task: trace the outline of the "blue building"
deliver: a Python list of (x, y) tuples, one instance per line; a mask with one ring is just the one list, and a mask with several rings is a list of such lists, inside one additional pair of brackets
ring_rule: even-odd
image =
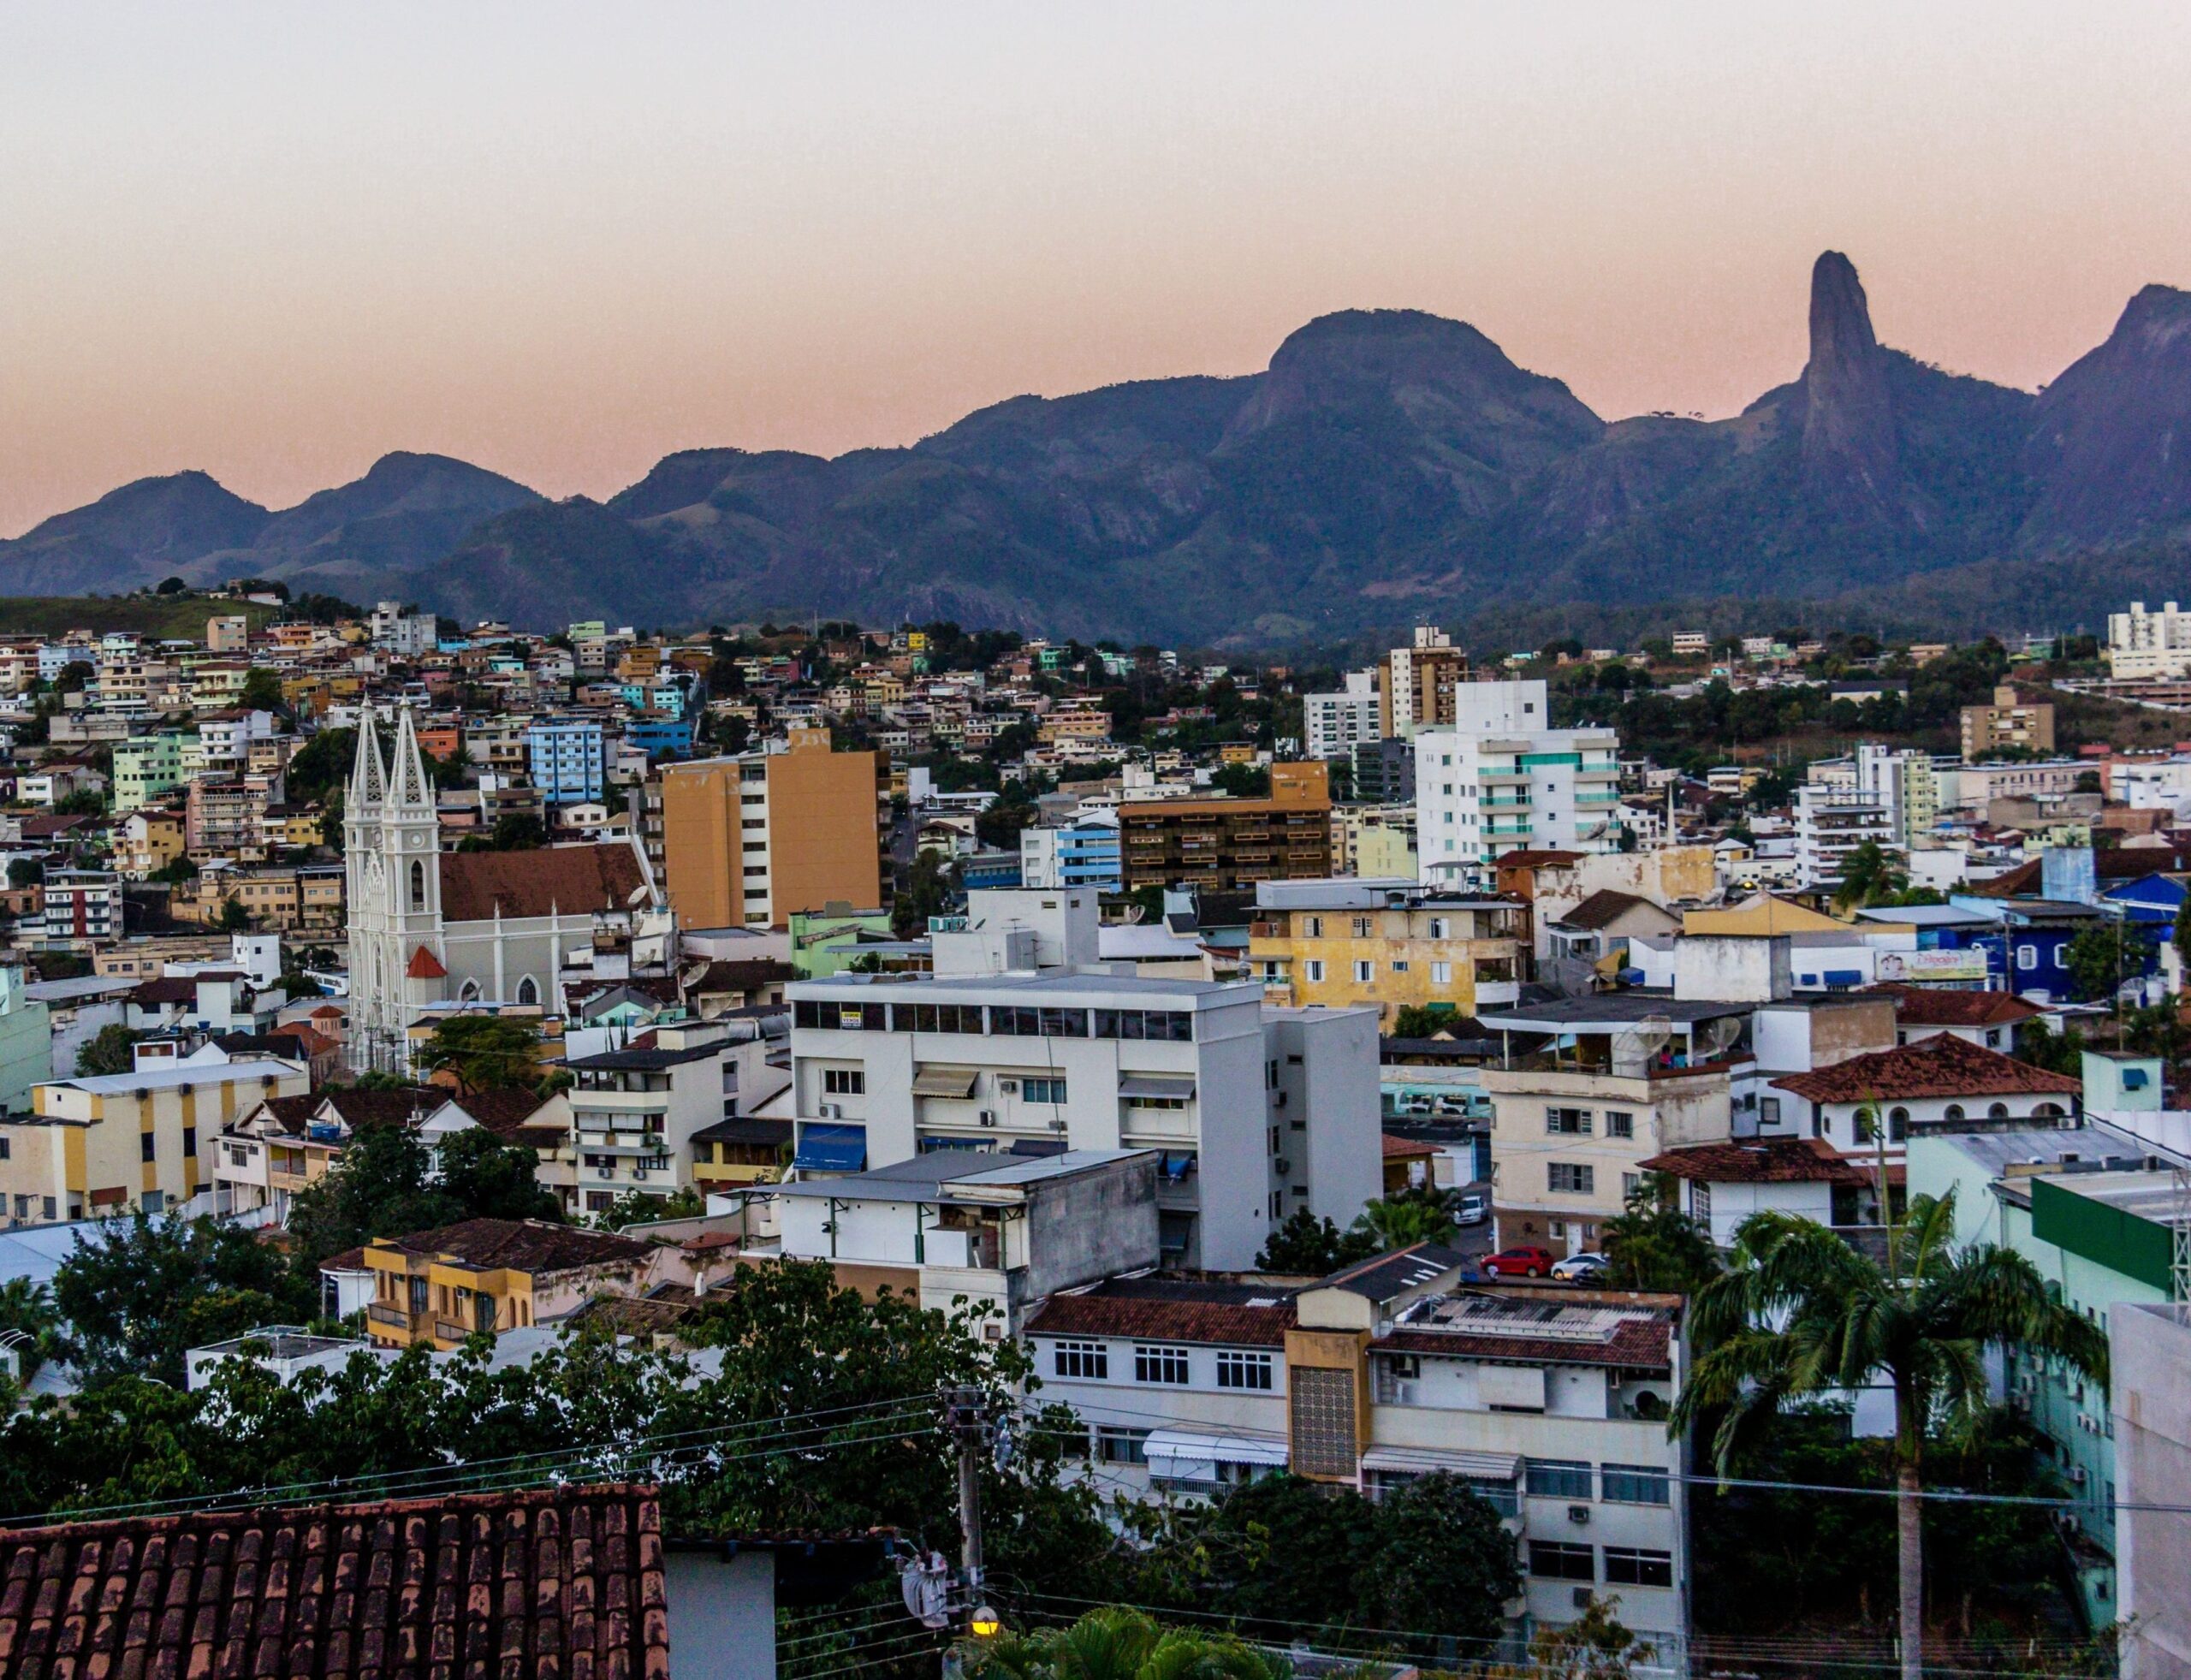
[(624, 739), (646, 751), (651, 761), (691, 757), (693, 748), (693, 724), (689, 719), (634, 719), (625, 725)]
[(545, 803), (552, 805), (603, 801), (606, 789), (604, 728), (598, 721), (577, 720), (538, 720), (528, 726), (525, 737), (531, 779)]
[(1060, 828), (1023, 829), (1020, 838), (1023, 884), (1042, 889), (1087, 887), (1103, 893), (1123, 891), (1122, 850), (1118, 822), (1114, 812), (1093, 812)]
[(961, 858), (958, 862), (963, 886), (967, 891), (1018, 887), (1023, 884), (1022, 859), (1018, 853), (1003, 851), (981, 851)]

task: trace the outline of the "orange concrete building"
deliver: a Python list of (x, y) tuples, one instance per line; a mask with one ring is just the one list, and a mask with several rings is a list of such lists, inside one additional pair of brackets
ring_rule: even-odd
[(1120, 804), (1119, 810), (1125, 885), (1131, 890), (1147, 886), (1185, 885), (1232, 891), (1262, 880), (1324, 879), (1332, 874), (1328, 766), (1318, 761), (1273, 764), (1268, 797), (1262, 798), (1167, 799)]
[(795, 911), (821, 910), (832, 902), (870, 905), (882, 903), (882, 819), (888, 797), (888, 758), (880, 752), (833, 752), (827, 730), (793, 730), (788, 751), (667, 765), (662, 776), (663, 843), (667, 890), (680, 922), (688, 928), (781, 924)]

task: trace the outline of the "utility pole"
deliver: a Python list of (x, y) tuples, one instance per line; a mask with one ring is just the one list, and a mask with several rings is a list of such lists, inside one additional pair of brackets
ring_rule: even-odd
[(947, 1422), (957, 1445), (959, 1517), (962, 1533), (962, 1558), (957, 1606), (966, 1618), (967, 1630), (983, 1638), (995, 1632), (995, 1614), (982, 1601), (984, 1581), (983, 1535), (979, 1501), (978, 1473), (981, 1453), (989, 1443), (989, 1427), (983, 1412), (982, 1391), (977, 1386), (962, 1386), (949, 1391), (947, 1399)]

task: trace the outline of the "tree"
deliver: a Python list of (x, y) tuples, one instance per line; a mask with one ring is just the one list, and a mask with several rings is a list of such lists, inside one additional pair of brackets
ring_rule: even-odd
[(1628, 1630), (1613, 1614), (1619, 1598), (1600, 1599), (1593, 1593), (1582, 1616), (1571, 1622), (1545, 1627), (1533, 1637), (1530, 1647), (1530, 1680), (1629, 1680), (1637, 1665), (1650, 1663), (1656, 1649)]
[(2109, 1360), (2105, 1337), (2096, 1327), (2050, 1297), (2043, 1278), (2022, 1255), (1992, 1244), (1952, 1249), (1955, 1196), (1913, 1198), (1904, 1219), (1888, 1224), (1884, 1262), (1860, 1252), (1816, 1222), (1772, 1211), (1752, 1215), (1737, 1231), (1731, 1268), (1697, 1295), (1690, 1321), (1701, 1352), (1668, 1421), (1673, 1438), (1714, 1416), (1713, 1450), (1723, 1475), (1739, 1443), (1787, 1401), (1885, 1385), (1894, 1393), (1900, 1628), (1904, 1680), (1921, 1680), (1923, 1660), (1922, 1469), (1927, 1435), (1940, 1430), (1952, 1441), (1972, 1439), (1989, 1410), (1984, 1350), (2010, 1345), (2061, 1360), (2104, 1385)]
[(563, 1216), (558, 1196), (537, 1183), (538, 1151), (523, 1142), (506, 1142), (485, 1127), (474, 1125), (450, 1135), (439, 1145), (437, 1163), (441, 1191), (461, 1205), (460, 1218), (528, 1219), (561, 1223)]
[(53, 1286), (55, 1302), (68, 1322), (74, 1362), (93, 1376), (140, 1371), (174, 1385), (182, 1381), (184, 1351), (274, 1322), (304, 1322), (314, 1316), (318, 1285), (307, 1274), (292, 1272), (281, 1254), (241, 1227), (205, 1218), (188, 1220), (137, 1212), (128, 1221), (110, 1221), (88, 1238), (80, 1234), (76, 1248), (57, 1270)]
[(1367, 1624), (1486, 1641), (1503, 1630), (1505, 1601), (1519, 1594), (1523, 1585), (1513, 1536), (1504, 1528), (1499, 1512), (1457, 1475), (1436, 1471), (1388, 1493), (1376, 1507), (1377, 1543), (1357, 1575), (1357, 1605)]
[(145, 1034), (117, 1023), (104, 1026), (79, 1048), (74, 1071), (76, 1077), (127, 1073), (134, 1068), (134, 1047)]
[(1907, 889), (1909, 879), (1896, 857), (1872, 840), (1865, 840), (1844, 858), (1839, 887), (1832, 899), (1835, 910), (1844, 911), (1874, 905)]
[(2144, 974), (2150, 956), (2143, 929), (2137, 924), (2101, 921), (2081, 929), (2071, 938), (2063, 950), (2063, 963), (2080, 1001), (2113, 1000), (2121, 983)]
[(239, 698), (239, 704), (246, 709), (272, 712), (281, 711), (285, 704), (279, 673), (267, 668), (252, 667), (248, 670)]
[(1623, 1212), (1601, 1226), (1601, 1247), (1608, 1262), (1607, 1284), (1617, 1288), (1695, 1294), (1722, 1270), (1719, 1254), (1705, 1226), (1680, 1212), (1675, 1199), (1675, 1182), (1660, 1173), (1649, 1173), (1626, 1197)]
[(531, 1087), (539, 1077), (537, 1030), (528, 1020), (488, 1015), (457, 1015), (442, 1020), (421, 1052), (421, 1064), (432, 1072), (451, 1073), (464, 1093)]
[(252, 915), (233, 892), (223, 898), (216, 926), (219, 932), (232, 934), (249, 931), (253, 924)]
[(330, 1170), (294, 1196), (288, 1228), (300, 1264), (315, 1268), (327, 1257), (361, 1245), (374, 1238), (445, 1226), (465, 1216), (463, 1204), (433, 1180), (432, 1154), (408, 1127), (379, 1123), (359, 1127)]
[(990, 1680), (1291, 1680), (1292, 1665), (1230, 1635), (1161, 1628), (1152, 1618), (1136, 1609), (1115, 1606), (1090, 1610), (1071, 1625), (1039, 1629), (1027, 1635), (1007, 1634), (965, 1650), (967, 1675)]
[(185, 579), (179, 576), (172, 575), (160, 581), (157, 587), (156, 593), (163, 597), (187, 593), (188, 586)]
[(27, 1381), (46, 1359), (66, 1352), (61, 1318), (47, 1285), (18, 1276), (0, 1283), (0, 1340), (12, 1344), (18, 1356), (20, 1377)]
[(607, 1231), (621, 1231), (629, 1226), (664, 1220), (696, 1217), (706, 1212), (704, 1197), (692, 1186), (682, 1187), (667, 1197), (638, 1190), (626, 1191), (615, 1198), (609, 1207), (593, 1214), (591, 1222), (597, 1228)]
[(1370, 1253), (1384, 1253), (1423, 1243), (1442, 1243), (1451, 1240), (1455, 1232), (1452, 1211), (1440, 1195), (1432, 1193), (1403, 1192), (1368, 1203), (1355, 1222), (1352, 1231), (1372, 1244)]
[(1372, 1240), (1357, 1232), (1344, 1232), (1327, 1217), (1321, 1220), (1307, 1208), (1297, 1208), (1268, 1239), (1256, 1261), (1256, 1270), (1286, 1275), (1323, 1277), (1376, 1251)]
[(529, 812), (509, 812), (498, 816), (492, 829), (492, 849), (498, 851), (516, 851), (538, 849), (547, 844), (549, 837), (547, 829), (539, 816)]
[(925, 929), (929, 917), (943, 912), (953, 899), (950, 878), (944, 864), (933, 853), (923, 852), (915, 855), (895, 895), (893, 905), (893, 929), (902, 937), (909, 937)]
[(1452, 1028), (1458, 1018), (1452, 1010), (1436, 1010), (1427, 1006), (1411, 1005), (1403, 1006), (1397, 1011), (1390, 1031), (1390, 1036), (1405, 1039), (1428, 1039)]

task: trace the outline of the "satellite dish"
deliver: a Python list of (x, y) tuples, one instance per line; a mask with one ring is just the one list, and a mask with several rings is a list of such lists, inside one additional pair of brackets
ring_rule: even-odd
[(1619, 1077), (1638, 1077), (1647, 1071), (1652, 1060), (1671, 1040), (1673, 1024), (1670, 1017), (1653, 1013), (1639, 1018), (1630, 1028), (1612, 1036), (1611, 1049), (1612, 1073)]
[(1715, 1018), (1703, 1024), (1692, 1034), (1692, 1041), (1702, 1056), (1707, 1059), (1715, 1058), (1731, 1047), (1739, 1036), (1742, 1025), (1740, 1018), (1730, 1016)]

